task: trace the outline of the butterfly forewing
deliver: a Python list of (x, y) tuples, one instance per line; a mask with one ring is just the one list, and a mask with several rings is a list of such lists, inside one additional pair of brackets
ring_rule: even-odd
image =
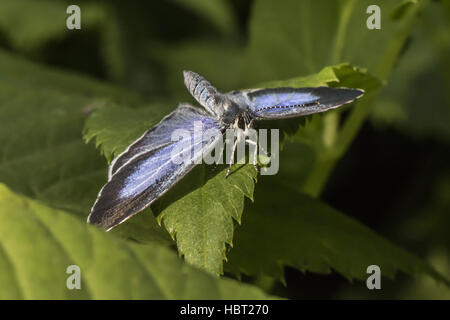
[(112, 161), (109, 170), (109, 180), (111, 176), (126, 163), (135, 156), (161, 147), (167, 144), (172, 144), (171, 135), (174, 130), (181, 129), (188, 129), (186, 126), (187, 123), (192, 123), (196, 121), (214, 121), (204, 110), (187, 104), (183, 104), (161, 120), (161, 122), (146, 132), (123, 152)]
[[(182, 105), (166, 117), (156, 126), (148, 131), (115, 160), (111, 164), (109, 180), (100, 192), (96, 202), (93, 207), (88, 219), (90, 223), (99, 225), (108, 230), (145, 208), (162, 195), (175, 184), (196, 165), (197, 159), (202, 154), (197, 154), (193, 150), (209, 150), (217, 143), (217, 139), (213, 139), (209, 136), (194, 134), (195, 123), (200, 123), (202, 132), (212, 129), (221, 130), (220, 124), (203, 110), (189, 105)], [(172, 132), (178, 129), (189, 131), (191, 137), (189, 140), (181, 139), (177, 141), (172, 141)], [(173, 154), (191, 154), (190, 161), (173, 161)]]
[(361, 96), (364, 92), (363, 90), (342, 88), (317, 87), (315, 88), (279, 88), (254, 90), (246, 92), (248, 107), (255, 119), (280, 119), (301, 116), (323, 112), (353, 101)]

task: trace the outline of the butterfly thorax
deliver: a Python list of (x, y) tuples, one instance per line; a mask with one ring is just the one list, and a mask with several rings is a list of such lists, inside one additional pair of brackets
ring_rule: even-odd
[(238, 104), (226, 97), (224, 97), (222, 102), (221, 103), (224, 111), (220, 119), (224, 124), (229, 125), (233, 123), (238, 119), (242, 117), (242, 110)]

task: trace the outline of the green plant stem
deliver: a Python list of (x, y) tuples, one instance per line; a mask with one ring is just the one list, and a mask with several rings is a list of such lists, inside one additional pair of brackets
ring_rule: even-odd
[[(336, 162), (347, 150), (356, 136), (372, 109), (373, 102), (379, 94), (380, 90), (376, 90), (373, 94), (367, 96), (353, 108), (350, 115), (346, 120), (341, 129), (337, 134), (337, 137), (334, 143), (328, 146), (323, 146), (325, 150), (316, 150), (317, 156), (316, 162), (311, 172), (302, 187), (302, 190), (309, 195), (316, 197), (320, 195)], [(427, 5), (429, 0), (422, 0), (408, 13), (409, 17), (403, 24), (399, 26), (396, 32), (397, 36), (392, 39), (383, 58), (373, 74), (382, 80), (386, 80), (392, 69), (414, 24), (416, 17)]]
[(334, 166), (334, 164), (337, 159), (338, 158), (327, 153), (323, 152), (324, 153), (317, 153), (318, 156), (315, 160), (313, 169), (305, 182), (302, 186), (302, 192), (314, 197), (319, 195), (329, 176)]

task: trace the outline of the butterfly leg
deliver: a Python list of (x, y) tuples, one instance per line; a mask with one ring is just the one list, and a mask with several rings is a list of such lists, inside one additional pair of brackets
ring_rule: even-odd
[(253, 155), (253, 165), (256, 172), (257, 173), (259, 172), (257, 162), (257, 156), (258, 146), (257, 142), (250, 139), (246, 139), (245, 142), (249, 144), (254, 146)]
[(234, 143), (231, 156), (229, 160), (230, 161), (225, 178), (226, 178), (229, 176), (231, 169), (232, 164), (233, 166), (234, 161), (234, 157), (237, 146), (239, 139), (236, 139)]
[[(256, 140), (251, 139), (249, 133), (249, 129), (253, 127), (253, 123), (254, 119), (249, 119), (251, 120), (247, 123), (246, 124), (244, 134), (247, 138), (245, 140), (246, 143), (254, 146), (253, 155), (253, 165), (256, 172), (258, 175), (259, 170), (258, 169), (257, 162), (258, 144)], [(258, 137), (254, 136), (255, 139), (258, 139), (256, 138)]]

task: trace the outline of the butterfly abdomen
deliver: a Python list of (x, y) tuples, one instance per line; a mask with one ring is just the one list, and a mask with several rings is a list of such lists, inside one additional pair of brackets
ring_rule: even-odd
[(184, 81), (185, 85), (192, 96), (213, 115), (217, 115), (218, 103), (218, 99), (220, 94), (215, 87), (210, 84), (211, 83), (198, 74), (194, 72), (190, 71), (184, 71)]

